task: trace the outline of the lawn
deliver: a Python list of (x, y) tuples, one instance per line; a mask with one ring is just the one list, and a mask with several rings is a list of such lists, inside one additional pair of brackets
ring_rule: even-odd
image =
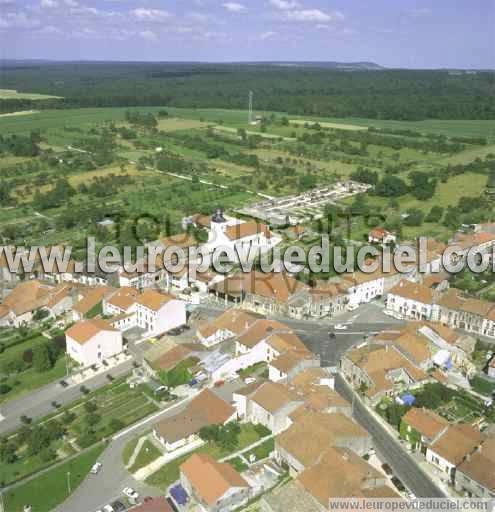
[(122, 457), (124, 465), (127, 466), (132, 456), (139, 441), (139, 438), (136, 437), (127, 443), (122, 453)]
[(22, 512), (24, 505), (30, 504), (34, 512), (49, 512), (68, 498), (68, 473), (70, 473), (71, 493), (78, 487), (88, 474), (90, 469), (97, 460), (105, 448), (105, 444), (101, 443), (82, 454), (42, 474), (35, 478), (8, 491), (4, 495), (5, 512)]
[(244, 453), (243, 455), (249, 462), (251, 455), (254, 455), (256, 461), (264, 459), (268, 457), (275, 447), (275, 443), (273, 437), (265, 441), (261, 444), (249, 451)]
[(239, 370), (238, 373), (239, 377), (243, 379), (253, 375), (254, 374), (258, 374), (262, 373), (265, 368), (267, 367), (267, 363), (262, 361), (262, 362), (255, 363), (255, 364), (244, 369)]
[(43, 372), (39, 372), (32, 368), (10, 377), (5, 381), (7, 384), (16, 382), (14, 387), (5, 395), (0, 395), (0, 403), (17, 398), (28, 393), (36, 390), (55, 381), (63, 379), (66, 374), (65, 358), (62, 356), (57, 360), (52, 368)]
[(159, 451), (152, 442), (147, 439), (143, 444), (137, 456), (133, 465), (129, 469), (129, 473), (135, 473), (140, 469), (148, 465), (162, 455), (162, 452)]
[(479, 393), (490, 397), (495, 390), (495, 382), (476, 376), (470, 382), (473, 390)]
[(10, 366), (10, 362), (22, 362), (24, 352), (29, 349), (33, 349), (41, 344), (49, 344), (50, 340), (40, 334), (35, 330), (20, 329), (2, 329), (0, 332), (0, 344), (4, 347), (0, 357), (0, 372), (4, 368), (4, 372), (7, 376), (1, 382), (10, 386), (11, 390), (8, 393), (0, 394), (0, 403), (16, 398), (31, 391), (35, 390), (56, 380), (63, 378), (66, 372), (64, 355), (62, 353), (55, 363), (53, 367), (43, 372), (39, 372), (30, 366), (25, 370), (26, 366), (22, 367), (20, 372), (16, 372), (9, 370)]

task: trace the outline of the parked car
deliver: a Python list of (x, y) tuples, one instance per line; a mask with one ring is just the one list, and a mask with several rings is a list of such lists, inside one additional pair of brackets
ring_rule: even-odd
[(390, 466), (386, 463), (385, 463), (381, 466), (383, 470), (387, 475), (392, 475), (393, 472)]
[(349, 311), (353, 311), (357, 309), (358, 309), (359, 305), (357, 304), (348, 304), (347, 306), (347, 310)]
[(140, 496), (139, 495), (135, 490), (130, 487), (125, 487), (122, 492), (125, 496), (129, 498), (136, 499)]
[(113, 502), (111, 506), (115, 512), (123, 512), (126, 510), (126, 506), (120, 501), (116, 500), (118, 501)]
[(397, 489), (401, 492), (407, 491), (406, 490), (406, 489), (402, 482), (396, 477), (395, 476), (391, 478), (391, 481)]
[(61, 387), (66, 388), (70, 385), (64, 380), (61, 380), (59, 383)]
[(336, 330), (344, 330), (348, 329), (348, 325), (344, 324), (336, 324), (335, 327)]
[(104, 512), (115, 512), (114, 507), (113, 509), (112, 505), (108, 504), (104, 506), (103, 509)]
[(100, 471), (102, 467), (102, 463), (98, 462), (96, 462), (92, 467), (90, 471), (91, 474), (96, 474)]
[(247, 385), (254, 383), (256, 380), (256, 378), (252, 377), (248, 377), (244, 379), (244, 383)]
[(331, 339), (335, 339), (336, 337), (336, 336), (335, 332), (331, 331), (329, 331), (329, 338)]
[(220, 387), (224, 385), (225, 383), (225, 381), (223, 380), (219, 380), (214, 383), (214, 387)]

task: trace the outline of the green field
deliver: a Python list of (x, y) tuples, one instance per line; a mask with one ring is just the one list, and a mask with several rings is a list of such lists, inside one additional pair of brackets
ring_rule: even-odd
[(60, 98), (60, 96), (55, 96), (42, 94), (18, 92), (17, 90), (9, 89), (0, 89), (0, 99), (4, 100), (5, 99), (15, 99), (36, 100), (49, 99)]
[[(137, 110), (141, 112), (157, 112), (165, 109), (174, 117), (218, 124), (220, 121), (226, 126), (238, 128), (242, 127), (254, 132), (259, 131), (259, 126), (247, 124), (247, 111), (241, 110), (162, 107), (130, 107), (96, 108), (61, 110), (45, 110), (25, 116), (12, 116), (0, 117), (0, 130), (10, 133), (20, 133), (36, 129), (59, 128), (66, 125), (75, 126), (88, 125), (108, 121), (124, 121), (126, 110)], [(293, 116), (283, 112), (256, 112), (260, 115), (285, 115), (297, 121), (310, 122), (331, 123), (337, 125), (364, 127), (370, 127), (402, 130), (407, 129), (427, 133), (443, 134), (449, 136), (459, 136), (486, 137), (495, 141), (495, 120), (436, 120), (414, 121), (400, 121), (359, 118), (338, 118)]]
[(28, 504), (32, 506), (33, 512), (50, 512), (69, 497), (68, 482), (68, 476), (70, 472), (70, 479), (71, 493), (75, 490), (87, 476), (91, 468), (105, 448), (105, 444), (99, 444), (80, 455), (52, 469), (37, 476), (31, 480), (8, 491), (4, 495), (5, 512), (22, 512), (24, 506)]

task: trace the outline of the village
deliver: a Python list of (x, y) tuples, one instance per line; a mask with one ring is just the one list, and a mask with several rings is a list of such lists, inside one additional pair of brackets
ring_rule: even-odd
[[(3, 357), (8, 358), (18, 377), (2, 380), (0, 409), (5, 467), (4, 481), (13, 481), (8, 492), (15, 493), (19, 471), (10, 474), (9, 465), (31, 464), (31, 471), (62, 462), (70, 454), (104, 443), (89, 476), (68, 499), (70, 510), (122, 510), (128, 507), (137, 512), (261, 510), (265, 512), (292, 510), (324, 511), (345, 487), (347, 496), (412, 499), (424, 496), (495, 497), (495, 413), (492, 402), (495, 389), (495, 303), (470, 296), (452, 284), (452, 277), (440, 268), (442, 254), (450, 245), (460, 247), (459, 259), (466, 258), (470, 250), (490, 250), (495, 244), (495, 225), (481, 224), (457, 234), (448, 244), (428, 239), (427, 272), (358, 271), (321, 281), (304, 282), (288, 273), (234, 272), (224, 275), (211, 270), (192, 276), (187, 270), (174, 274), (163, 267), (141, 273), (127, 273), (123, 268), (111, 275), (76, 272), (74, 264), (63, 272), (46, 272), (40, 265), (21, 281), (2, 261), (3, 298), (0, 307)], [(262, 252), (306, 235), (301, 225), (276, 230), (256, 221), (230, 217), (219, 208), (210, 215), (198, 214), (185, 218), (183, 224), (205, 232), (205, 246), (259, 247)], [(43, 428), (42, 421), (51, 425), (64, 421), (65, 429), (41, 447), (42, 463), (29, 454), (32, 431)], [(188, 230), (151, 242), (152, 246), (189, 248), (199, 244)], [(398, 235), (377, 225), (368, 233), (368, 242), (380, 248), (399, 244)], [(23, 352), (16, 349), (20, 335), (47, 341)], [(31, 405), (23, 397), (39, 402), (38, 418), (29, 412)], [(86, 417), (78, 420), (77, 401), (83, 400)], [(46, 373), (39, 388), (31, 380)], [(106, 462), (118, 458), (121, 470)], [(122, 489), (122, 474), (129, 485)]]

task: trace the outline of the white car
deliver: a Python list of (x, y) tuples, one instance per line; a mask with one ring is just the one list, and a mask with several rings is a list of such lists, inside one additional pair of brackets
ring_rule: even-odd
[(357, 304), (348, 304), (347, 306), (347, 310), (349, 311), (353, 311), (357, 309), (358, 309), (359, 305)]
[(101, 470), (102, 466), (103, 465), (99, 462), (96, 462), (92, 467), (90, 471), (91, 474), (96, 474)]
[(252, 377), (248, 377), (244, 379), (244, 383), (247, 385), (251, 384), (255, 382), (256, 382), (256, 378)]
[(104, 506), (103, 509), (104, 512), (115, 512), (114, 508), (109, 504), (108, 504)]
[(348, 329), (348, 325), (344, 324), (336, 324), (334, 328), (337, 330), (344, 330)]
[(127, 487), (123, 489), (122, 493), (127, 497), (132, 499), (136, 499), (140, 496), (139, 495), (135, 490), (130, 487)]

